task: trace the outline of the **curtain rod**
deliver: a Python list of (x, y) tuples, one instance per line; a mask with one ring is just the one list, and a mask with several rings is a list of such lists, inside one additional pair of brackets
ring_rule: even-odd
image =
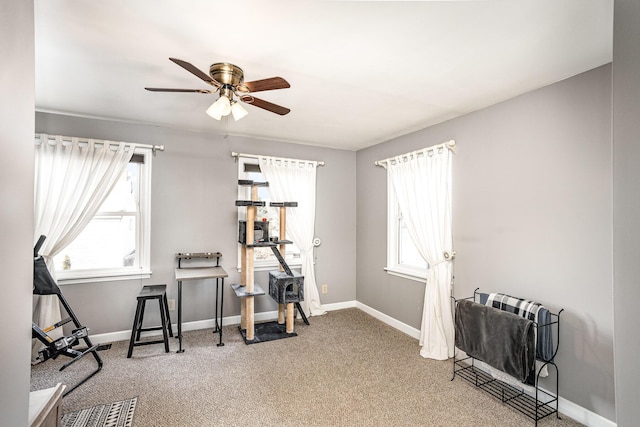
[[(70, 141), (75, 138), (82, 143), (87, 143), (91, 140), (95, 141), (102, 144), (119, 144), (119, 142), (89, 138), (72, 137), (64, 136), (59, 136), (64, 141)], [(158, 151), (165, 151), (165, 145), (156, 145), (133, 143), (125, 142), (123, 143), (134, 148), (148, 148), (152, 150), (154, 154)], [(35, 135), (37, 139), (43, 136), (43, 135), (47, 137), (48, 140), (55, 140), (58, 135), (54, 135), (40, 134), (36, 133)]]
[[(244, 157), (258, 159), (262, 156), (251, 154), (249, 154), (233, 152), (232, 151), (231, 156), (236, 158), (240, 157)], [(278, 159), (295, 161), (302, 162), (313, 162), (317, 163), (318, 166), (323, 166), (325, 165), (324, 161), (314, 161), (297, 159), (279, 158), (275, 157), (274, 158)], [(274, 156), (263, 156), (266, 157), (272, 157)]]
[(456, 152), (455, 145), (455, 140), (449, 140), (449, 141), (429, 147), (404, 154), (391, 157), (381, 160), (375, 161), (373, 165), (380, 166), (386, 168), (386, 165), (397, 157), (401, 157), (408, 156), (416, 154), (424, 153), (430, 151), (436, 150), (441, 148), (445, 148), (449, 149), (454, 153)]

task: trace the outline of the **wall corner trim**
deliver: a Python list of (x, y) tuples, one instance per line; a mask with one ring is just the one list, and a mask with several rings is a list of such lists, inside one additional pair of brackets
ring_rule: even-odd
[(362, 303), (356, 301), (356, 308), (357, 308), (385, 323), (416, 339), (420, 339), (420, 330), (410, 326), (393, 318)]

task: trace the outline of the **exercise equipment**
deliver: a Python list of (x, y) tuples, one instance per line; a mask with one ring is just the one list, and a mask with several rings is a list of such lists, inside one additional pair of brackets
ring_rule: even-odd
[[(69, 317), (43, 329), (38, 325), (32, 322), (32, 338), (39, 340), (45, 347), (39, 351), (37, 360), (43, 362), (49, 359), (55, 359), (60, 355), (70, 357), (70, 361), (64, 364), (58, 371), (64, 370), (88, 354), (93, 355), (98, 367), (66, 390), (63, 396), (67, 395), (96, 374), (102, 369), (103, 362), (97, 351), (101, 344), (93, 344), (88, 336), (88, 328), (80, 323), (48, 269), (44, 260), (38, 253), (46, 237), (42, 234), (34, 248), (34, 263), (33, 294), (38, 295), (56, 295)], [(54, 339), (48, 333), (71, 322), (75, 326), (70, 335)], [(87, 347), (82, 349), (72, 349), (78, 344), (82, 339)]]

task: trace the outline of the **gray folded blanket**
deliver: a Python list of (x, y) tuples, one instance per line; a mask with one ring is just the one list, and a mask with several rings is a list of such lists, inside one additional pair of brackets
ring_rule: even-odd
[(532, 384), (535, 370), (535, 345), (534, 322), (512, 313), (466, 300), (458, 300), (455, 315), (455, 345), (470, 356), (480, 360), (512, 376), (525, 383)]
[[(529, 319), (537, 323), (536, 353), (536, 358), (545, 361), (552, 361), (554, 353), (552, 326), (552, 320), (550, 311), (541, 304), (502, 294), (495, 294), (479, 293), (479, 300), (480, 304), (488, 305), (505, 310)], [(509, 302), (508, 304), (497, 304), (489, 300), (490, 294), (499, 297)], [(523, 311), (521, 307), (527, 307), (528, 305), (532, 311)]]

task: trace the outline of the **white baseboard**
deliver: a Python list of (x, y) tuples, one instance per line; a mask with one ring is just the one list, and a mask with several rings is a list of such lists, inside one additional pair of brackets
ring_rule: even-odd
[(362, 303), (356, 301), (356, 307), (361, 310), (383, 322), (414, 338), (419, 340), (420, 336), (420, 331), (417, 329), (399, 321)]
[(559, 397), (559, 411), (561, 415), (565, 415), (589, 427), (616, 427), (617, 423), (588, 410), (566, 399)]
[[(90, 339), (95, 343), (105, 343), (119, 341), (126, 341), (130, 340), (131, 334), (131, 330), (127, 330), (101, 334), (90, 335)], [(214, 319), (206, 319), (204, 320), (187, 322), (183, 322), (182, 327), (182, 332), (205, 329), (214, 327), (215, 323)], [(256, 321), (264, 321), (277, 319), (278, 311), (273, 311), (269, 312), (256, 313), (254, 317)], [(240, 324), (240, 315), (224, 317), (222, 321), (222, 325), (229, 325)], [(141, 336), (158, 336), (163, 333), (160, 331), (151, 331), (147, 332), (143, 332)], [(177, 334), (177, 324), (172, 324), (173, 332)]]
[(323, 309), (327, 311), (334, 311), (349, 308), (353, 308), (357, 307), (357, 301), (353, 300), (354, 301), (339, 302), (341, 303), (324, 304), (322, 305)]
[[(323, 304), (323, 310), (332, 311), (355, 307), (417, 340), (420, 336), (420, 331), (383, 313), (357, 301), (349, 301), (339, 303)], [(559, 397), (558, 405), (561, 416), (565, 415), (589, 427), (616, 427), (617, 424), (566, 399)], [(95, 343), (104, 343), (130, 340), (131, 330), (92, 335), (89, 338)], [(214, 319), (195, 321), (183, 323), (182, 330), (187, 331), (214, 328)], [(255, 313), (255, 320), (260, 322), (277, 319), (277, 311)], [(223, 325), (229, 325), (240, 324), (240, 315), (223, 317)], [(150, 331), (148, 335), (160, 335), (161, 331)], [(177, 327), (174, 323), (172, 331), (177, 332)]]
[[(118, 341), (126, 341), (130, 340), (131, 334), (131, 330), (126, 330), (100, 334), (90, 335), (90, 339), (95, 343), (106, 343)], [(182, 329), (183, 332), (210, 328), (214, 327), (215, 323), (214, 319), (206, 319), (206, 320), (183, 322)], [(356, 307), (356, 301), (350, 301), (341, 303), (325, 304), (321, 305), (325, 311), (332, 311)], [(278, 311), (271, 311), (269, 312), (255, 313), (255, 321), (259, 322), (273, 320), (277, 319)], [(223, 317), (222, 325), (240, 325), (240, 315)], [(147, 332), (143, 332), (142, 336), (152, 336), (161, 335), (162, 331), (151, 331)], [(177, 333), (177, 324), (172, 324), (174, 333)]]

